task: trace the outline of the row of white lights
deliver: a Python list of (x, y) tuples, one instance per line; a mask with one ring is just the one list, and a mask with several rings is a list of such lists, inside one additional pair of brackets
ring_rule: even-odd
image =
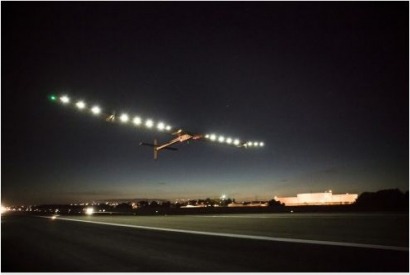
[[(217, 141), (221, 143), (234, 144), (232, 145), (238, 146), (241, 144), (240, 140), (229, 137), (225, 138), (223, 135), (218, 136), (215, 134), (208, 134), (204, 137), (212, 141)], [(244, 142), (243, 146), (248, 147), (264, 147), (264, 142), (249, 141), (245, 143)], [(170, 131), (172, 127), (160, 121), (157, 125), (157, 129), (162, 131), (163, 130)], [(126, 114), (121, 114), (118, 119), (123, 123), (127, 123), (130, 121), (130, 117)], [(75, 103), (76, 107), (81, 110), (86, 108), (86, 103), (81, 100)], [(141, 118), (137, 116), (132, 119), (133, 124), (139, 126), (143, 124), (143, 122)], [(97, 115), (101, 113), (101, 108), (95, 105), (90, 109), (93, 114)], [(64, 96), (60, 97), (60, 101), (64, 104), (70, 103), (70, 97), (64, 95)], [(144, 124), (148, 128), (154, 127), (154, 121), (151, 119), (147, 119)]]
[[(166, 124), (162, 122), (158, 122), (156, 127), (157, 129), (162, 131), (163, 130), (169, 131), (172, 129), (170, 125), (166, 125)], [(130, 121), (130, 117), (126, 114), (122, 114), (119, 116), (119, 120), (123, 123), (127, 123)], [(132, 119), (133, 124), (139, 126), (143, 124), (143, 120), (139, 117), (137, 116)], [(90, 109), (93, 114), (97, 115), (101, 113), (101, 109), (100, 107), (95, 105)], [(76, 102), (75, 104), (78, 109), (82, 110), (82, 109), (86, 108), (86, 104), (85, 102), (80, 100), (80, 101)], [(154, 127), (155, 122), (151, 119), (147, 119), (144, 124), (147, 128), (151, 128)], [(70, 98), (67, 96), (62, 96), (61, 98), (60, 96), (60, 101), (64, 104), (66, 104), (70, 103)]]
[[(223, 135), (218, 136), (215, 134), (208, 134), (204, 137), (212, 141), (217, 141), (221, 143), (234, 144), (232, 145), (239, 146), (241, 143), (239, 139), (234, 139), (230, 137), (226, 137), (222, 136)], [(261, 142), (255, 142), (249, 141), (245, 143), (244, 142), (243, 146), (248, 147), (263, 147), (265, 143)]]

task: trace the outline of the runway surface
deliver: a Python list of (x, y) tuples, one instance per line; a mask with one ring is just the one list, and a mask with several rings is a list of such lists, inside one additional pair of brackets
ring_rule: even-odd
[[(231, 237), (223, 234), (258, 236), (257, 231), (250, 233), (250, 224), (245, 231), (236, 230), (225, 231), (229, 220), (240, 220), (242, 224), (252, 219), (259, 220), (258, 215), (246, 218), (210, 217), (201, 218), (214, 220), (214, 231), (205, 226), (195, 232), (212, 233), (210, 234), (190, 234), (191, 228), (169, 230), (171, 224), (184, 224), (180, 219), (196, 224), (201, 224), (198, 217), (150, 217), (117, 217), (145, 224), (145, 229), (142, 225), (120, 226), (108, 225), (106, 219), (115, 219), (115, 217), (85, 217), (81, 219), (91, 222), (100, 222), (105, 224), (77, 222), (67, 220), (43, 218), (27, 216), (10, 216), (2, 217), (1, 226), (1, 272), (120, 272), (124, 271), (135, 272), (256, 272), (374, 272), (409, 272), (409, 256), (408, 247), (393, 245), (397, 239), (390, 243), (378, 244), (386, 248), (379, 248), (333, 245), (325, 245), (318, 243), (275, 241), (273, 236), (264, 236), (269, 239), (259, 239)], [(233, 221), (233, 229), (238, 224)], [(214, 235), (216, 228), (221, 229)]]

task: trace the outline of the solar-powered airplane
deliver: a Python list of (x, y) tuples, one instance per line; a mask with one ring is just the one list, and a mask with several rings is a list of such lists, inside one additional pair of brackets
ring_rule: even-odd
[(83, 100), (75, 100), (65, 95), (58, 96), (54, 95), (50, 95), (49, 98), (52, 102), (56, 102), (66, 106), (71, 106), (80, 111), (91, 113), (92, 115), (104, 118), (107, 122), (127, 125), (131, 125), (135, 127), (142, 127), (146, 129), (155, 129), (159, 131), (176, 136), (169, 141), (159, 145), (156, 139), (154, 139), (154, 143), (148, 143), (140, 142), (140, 145), (153, 147), (154, 156), (154, 160), (157, 160), (159, 151), (162, 150), (171, 150), (175, 151), (179, 149), (170, 146), (173, 144), (187, 142), (191, 140), (203, 140), (225, 144), (241, 148), (259, 148), (264, 146), (264, 142), (254, 141), (242, 141), (238, 138), (227, 137), (223, 135), (218, 135), (214, 133), (206, 134), (191, 133), (181, 129), (173, 130), (171, 126), (161, 121), (155, 123), (152, 119), (144, 119), (139, 116), (134, 116), (131, 121), (129, 114), (123, 113), (118, 117), (114, 111), (112, 114), (104, 113), (101, 108), (97, 105), (88, 106)]

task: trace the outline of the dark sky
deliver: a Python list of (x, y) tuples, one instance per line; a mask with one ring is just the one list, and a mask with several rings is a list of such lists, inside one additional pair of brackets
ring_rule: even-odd
[[(269, 199), (304, 192), (320, 192), (331, 189), (335, 193), (358, 193), (390, 188), (408, 191), (409, 147), (409, 2), (24, 2), (1, 2), (2, 73), (1, 78), (1, 196), (4, 204), (58, 203), (115, 198), (195, 198), (218, 197), (223, 194), (238, 199)], [(167, 140), (170, 136), (152, 131), (110, 124), (74, 110), (51, 103), (47, 98), (50, 93), (63, 94), (97, 103), (106, 109), (165, 120), (173, 126), (201, 133), (213, 132), (266, 142), (263, 149), (246, 150), (209, 143), (178, 144), (179, 152), (165, 151), (155, 163), (150, 148), (138, 146), (140, 141)]]

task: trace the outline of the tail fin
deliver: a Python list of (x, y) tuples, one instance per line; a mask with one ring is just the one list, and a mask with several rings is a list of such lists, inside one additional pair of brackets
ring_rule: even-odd
[(153, 148), (154, 156), (154, 160), (157, 160), (158, 156), (158, 152), (157, 147), (158, 146), (157, 139), (154, 139), (154, 144)]
[(154, 156), (154, 160), (157, 160), (158, 156), (158, 151), (160, 151), (156, 148), (158, 147), (157, 139), (154, 139), (154, 143), (153, 144), (149, 143), (140, 142), (139, 146), (140, 145), (141, 145), (153, 147)]
[(156, 160), (158, 159), (158, 155), (159, 151), (163, 149), (168, 150), (176, 151), (178, 150), (177, 148), (169, 147), (162, 145), (158, 145), (157, 139), (154, 139), (154, 143), (153, 144), (149, 143), (140, 142), (139, 145), (141, 145), (153, 147), (154, 155), (154, 160)]

